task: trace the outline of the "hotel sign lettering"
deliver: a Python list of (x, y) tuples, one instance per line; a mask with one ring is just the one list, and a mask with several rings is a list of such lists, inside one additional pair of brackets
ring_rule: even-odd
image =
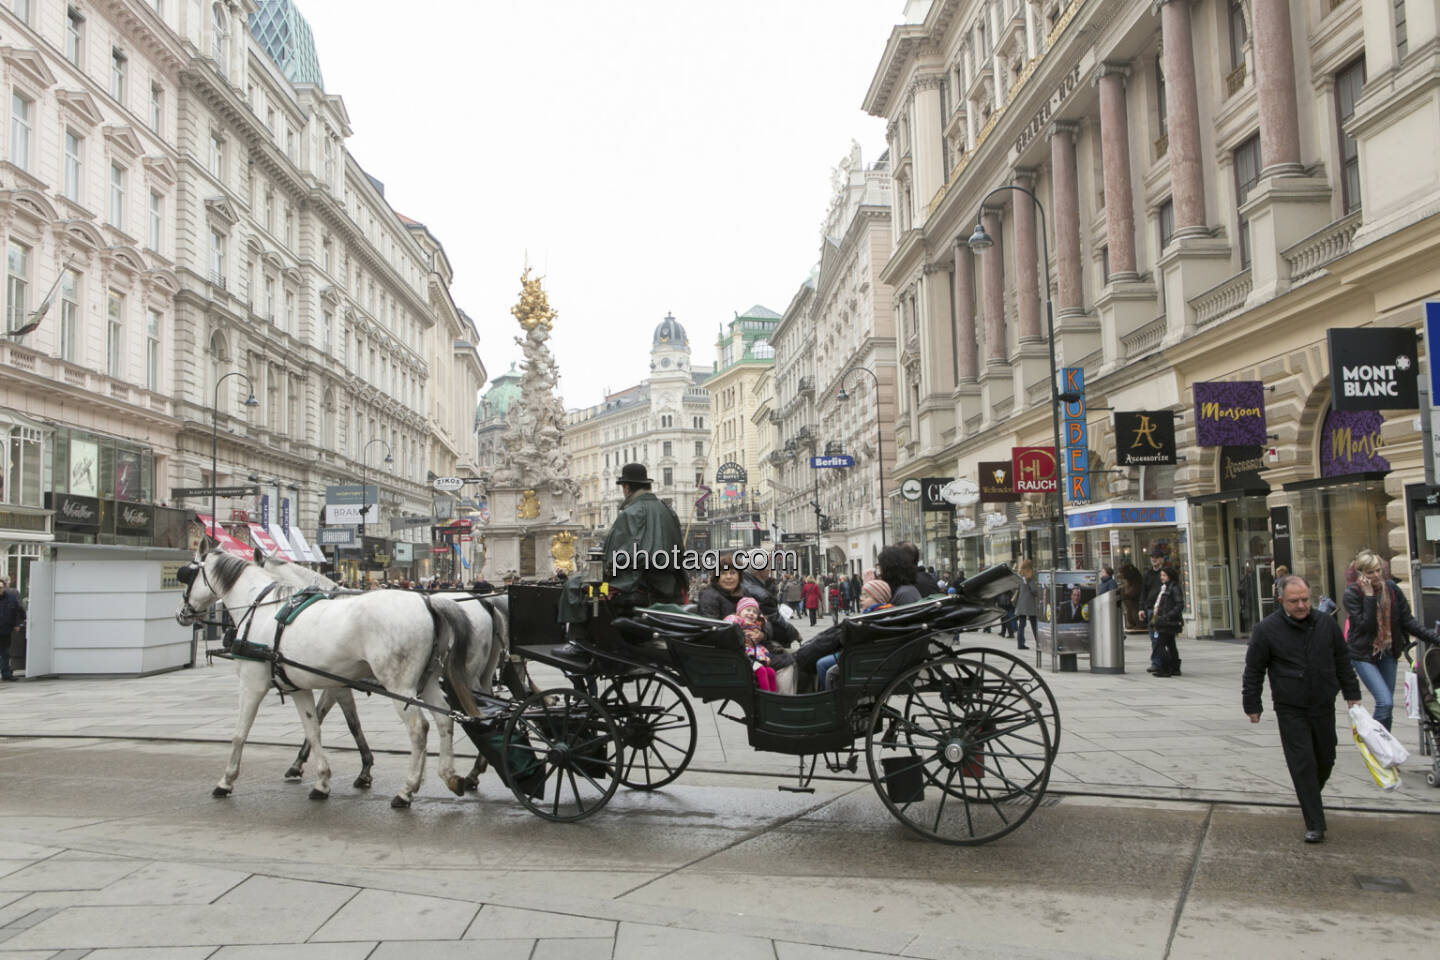
[(1079, 85), (1081, 70), (1078, 64), (1060, 82), (1047, 100), (1036, 112), (1017, 138), (1015, 145), (1017, 153), (1022, 152), (1038, 136), (1044, 132), (1052, 117), (1061, 107)]
[(1262, 445), (1266, 442), (1266, 421), (1264, 403), (1264, 384), (1258, 381), (1195, 382), (1193, 389), (1196, 420), (1197, 446)]

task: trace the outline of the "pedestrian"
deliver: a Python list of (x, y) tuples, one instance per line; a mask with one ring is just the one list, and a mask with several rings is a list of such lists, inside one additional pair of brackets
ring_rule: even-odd
[(827, 593), (829, 612), (832, 618), (832, 625), (838, 625), (843, 601), (843, 595), (838, 581), (831, 580)]
[(842, 575), (838, 581), (838, 585), (841, 601), (841, 608), (842, 612), (849, 613), (851, 608), (851, 586), (849, 577)]
[(1175, 571), (1169, 567), (1162, 567), (1160, 572), (1161, 586), (1156, 602), (1151, 611), (1151, 619), (1159, 639), (1161, 665), (1153, 675), (1157, 677), (1181, 676), (1180, 660), (1176, 646), (1176, 636), (1183, 626), (1183, 613), (1184, 599)]
[(802, 604), (809, 616), (810, 625), (815, 627), (821, 597), (821, 593), (813, 575), (806, 577), (802, 590)]
[(1018, 572), (1023, 581), (1016, 590), (1013, 611), (1013, 619), (1017, 641), (1017, 649), (1022, 650), (1027, 649), (1025, 627), (1028, 620), (1032, 634), (1038, 642), (1037, 620), (1039, 609), (1038, 599), (1040, 594), (1040, 589), (1031, 559), (1027, 558), (1022, 560)]
[(1281, 608), (1260, 621), (1252, 632), (1242, 679), (1242, 707), (1251, 723), (1258, 723), (1261, 715), (1261, 689), (1268, 674), (1283, 751), (1306, 825), (1304, 843), (1322, 843), (1327, 826), (1320, 794), (1334, 766), (1337, 745), (1334, 703), (1336, 693), (1342, 693), (1348, 707), (1360, 703), (1360, 689), (1344, 638), (1334, 618), (1315, 614), (1310, 607), (1310, 585), (1299, 575), (1287, 575), (1281, 583)]
[(858, 573), (852, 573), (849, 578), (851, 589), (851, 612), (859, 612), (861, 605), (861, 592), (863, 588), (863, 583), (862, 579)]
[(891, 605), (897, 606), (920, 602), (925, 595), (917, 584), (918, 569), (914, 559), (917, 554), (913, 545), (901, 544), (884, 548), (876, 559), (876, 575), (891, 587), (892, 595)]
[(1101, 575), (1097, 589), (1097, 595), (1099, 595), (1119, 589), (1115, 579), (1113, 566), (1103, 565), (1101, 569)]
[(12, 634), (15, 628), (25, 622), (26, 613), (18, 592), (10, 586), (8, 577), (0, 576), (0, 681), (12, 683), (15, 679), (10, 662), (9, 654)]
[(1394, 693), (1398, 661), (1409, 644), (1406, 637), (1415, 637), (1432, 644), (1440, 643), (1440, 636), (1418, 622), (1397, 583), (1389, 577), (1387, 566), (1379, 555), (1367, 549), (1359, 552), (1347, 572), (1347, 586), (1342, 597), (1348, 620), (1345, 634), (1353, 669), (1375, 700), (1374, 718), (1388, 730), (1392, 727)]
[(802, 615), (802, 585), (797, 575), (787, 574), (782, 591), (783, 602), (790, 608), (790, 619), (799, 619)]
[(1150, 662), (1147, 672), (1153, 673), (1158, 671), (1160, 666), (1160, 658), (1158, 650), (1159, 638), (1149, 618), (1160, 590), (1160, 571), (1164, 565), (1165, 555), (1162, 547), (1157, 544), (1150, 550), (1150, 569), (1145, 572), (1142, 581), (1140, 601), (1139, 617), (1150, 635), (1152, 646)]

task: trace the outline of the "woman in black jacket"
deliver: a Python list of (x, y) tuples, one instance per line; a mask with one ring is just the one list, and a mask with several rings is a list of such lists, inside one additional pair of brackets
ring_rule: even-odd
[(1174, 568), (1164, 567), (1160, 571), (1160, 589), (1153, 608), (1149, 613), (1149, 619), (1157, 635), (1160, 664), (1153, 676), (1160, 677), (1169, 677), (1181, 675), (1180, 662), (1176, 645), (1176, 636), (1183, 626), (1183, 615), (1184, 598)]
[(1348, 585), (1342, 599), (1348, 618), (1346, 638), (1352, 663), (1356, 673), (1375, 699), (1374, 718), (1388, 730), (1392, 726), (1393, 700), (1398, 661), (1409, 644), (1407, 637), (1416, 637), (1431, 643), (1440, 643), (1440, 635), (1426, 628), (1415, 618), (1403, 593), (1396, 582), (1390, 578), (1384, 561), (1371, 550), (1361, 550), (1347, 574)]
[(784, 624), (777, 612), (772, 615), (767, 612), (767, 606), (776, 609), (773, 597), (756, 583), (746, 581), (727, 555), (721, 558), (718, 568), (698, 599), (698, 611), (701, 616), (719, 620), (735, 613), (739, 600), (748, 596), (757, 600), (761, 607), (766, 646), (771, 655), (770, 664), (779, 675), (781, 670), (792, 663), (794, 657), (785, 648), (790, 637)]

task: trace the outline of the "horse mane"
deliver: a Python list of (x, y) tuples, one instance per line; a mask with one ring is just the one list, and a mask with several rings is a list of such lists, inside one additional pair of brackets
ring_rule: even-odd
[(222, 594), (227, 593), (233, 588), (247, 569), (256, 568), (276, 583), (268, 596), (279, 599), (289, 598), (301, 588), (279, 582), (273, 573), (250, 561), (228, 553), (221, 552), (216, 557), (211, 573), (215, 586)]
[(337, 589), (341, 586), (329, 578), (318, 572), (302, 566), (272, 557), (267, 557), (259, 564), (261, 569), (273, 576), (303, 580), (306, 584), (331, 589)]

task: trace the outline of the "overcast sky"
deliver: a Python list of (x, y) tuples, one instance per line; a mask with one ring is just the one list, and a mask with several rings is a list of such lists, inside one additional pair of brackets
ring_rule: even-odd
[(781, 313), (819, 256), (819, 229), (831, 195), (830, 173), (856, 139), (868, 166), (884, 149), (884, 121), (865, 115), (859, 106), (904, 3), (892, 0), (296, 0), (313, 29), (327, 92), (343, 97), (354, 129), (348, 147), (366, 171), (386, 184), (386, 197), (397, 211), (427, 224), (444, 245), (455, 270), (454, 299), (478, 323), (482, 360), (493, 377), (519, 358), (518, 325), (510, 315), (525, 260), (545, 275), (551, 303), (560, 313), (553, 341), (566, 407), (587, 406), (647, 375), (651, 331), (669, 310), (689, 331), (695, 363), (712, 362), (717, 325), (758, 302)]

